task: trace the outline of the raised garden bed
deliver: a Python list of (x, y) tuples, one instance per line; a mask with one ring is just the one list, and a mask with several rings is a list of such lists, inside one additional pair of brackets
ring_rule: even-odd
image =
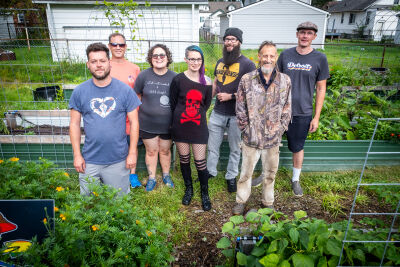
[[(61, 167), (66, 168), (73, 168), (72, 148), (70, 142), (69, 136), (65, 135), (0, 135), (0, 154), (1, 158), (19, 157), (22, 160), (32, 160), (36, 161), (41, 157), (51, 160)], [(303, 166), (303, 171), (325, 171), (344, 170), (361, 169), (363, 165), (370, 141), (366, 140), (362, 141), (306, 141), (305, 150), (305, 158)], [(400, 165), (400, 154), (379, 154), (379, 155), (369, 155), (368, 166), (393, 165)], [(400, 144), (387, 141), (374, 141), (371, 152), (400, 152)], [(288, 168), (292, 166), (291, 154), (287, 147), (287, 143), (285, 139), (280, 150), (280, 166)], [(229, 146), (227, 141), (223, 141), (221, 148), (220, 160), (217, 168), (221, 171), (226, 170), (229, 154)], [(139, 146), (138, 170), (146, 170), (144, 159), (145, 150), (144, 146)], [(261, 170), (260, 162), (256, 165), (256, 170)], [(175, 153), (173, 153), (173, 160), (175, 157)], [(83, 143), (84, 137), (81, 138)]]

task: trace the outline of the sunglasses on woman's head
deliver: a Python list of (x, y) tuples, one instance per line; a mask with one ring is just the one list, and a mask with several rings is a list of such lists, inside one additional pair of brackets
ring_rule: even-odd
[(111, 43), (109, 44), (113, 47), (117, 47), (118, 46), (122, 48), (123, 48), (127, 45), (124, 43)]
[(167, 56), (164, 54), (153, 54), (152, 57), (154, 59), (161, 58), (159, 59), (163, 59)]

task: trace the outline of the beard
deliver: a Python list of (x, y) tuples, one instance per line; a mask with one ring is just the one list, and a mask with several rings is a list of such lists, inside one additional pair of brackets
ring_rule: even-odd
[(264, 67), (264, 65), (262, 65), (261, 68), (261, 72), (264, 74), (269, 74), (273, 72), (274, 68), (274, 66), (268, 67)]
[(232, 51), (228, 52), (225, 46), (223, 48), (223, 61), (225, 65), (231, 65), (236, 62), (240, 55), (240, 44), (239, 44), (233, 48)]
[(103, 80), (107, 78), (108, 77), (110, 73), (110, 69), (107, 70), (106, 69), (103, 75), (98, 75), (94, 72), (90, 71), (93, 77), (98, 80)]

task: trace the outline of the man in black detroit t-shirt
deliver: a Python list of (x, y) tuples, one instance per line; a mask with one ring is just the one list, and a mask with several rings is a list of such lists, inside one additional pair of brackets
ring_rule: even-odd
[(243, 75), (256, 69), (253, 62), (241, 54), (240, 45), (243, 41), (242, 35), (243, 33), (239, 28), (228, 28), (225, 32), (224, 37), (223, 58), (219, 59), (216, 65), (214, 73), (215, 77), (213, 85), (213, 96), (216, 96), (216, 102), (208, 123), (209, 134), (208, 145), (207, 169), (212, 177), (217, 175), (217, 166), (219, 158), (219, 151), (223, 138), (225, 132), (227, 132), (230, 150), (229, 159), (225, 178), (227, 182), (227, 187), (229, 192), (236, 192), (236, 177), (238, 174), (238, 168), (240, 157), (240, 149), (241, 133), (237, 124), (235, 108), (236, 104), (236, 94), (240, 80)]
[[(304, 152), (303, 147), (309, 131), (311, 133), (317, 130), (326, 90), (326, 81), (329, 77), (329, 69), (327, 59), (325, 55), (311, 47), (312, 42), (317, 36), (318, 26), (311, 22), (304, 22), (298, 25), (296, 35), (298, 42), (297, 46), (283, 51), (278, 59), (277, 64), (280, 71), (286, 74), (291, 78), (292, 86), (292, 119), (287, 129), (288, 148), (292, 153), (293, 165), (292, 190), (296, 196), (302, 196), (303, 192), (300, 184), (299, 179), (304, 157)], [(252, 185), (257, 185), (262, 182), (258, 178), (252, 181)], [(315, 108), (313, 117), (313, 105), (314, 91), (316, 91)]]

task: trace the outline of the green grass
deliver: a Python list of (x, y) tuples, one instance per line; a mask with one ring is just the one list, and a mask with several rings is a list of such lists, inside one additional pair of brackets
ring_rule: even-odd
[[(88, 79), (90, 76), (84, 62), (65, 61), (59, 62), (53, 61), (50, 47), (44, 43), (40, 46), (29, 49), (25, 48), (17, 47), (19, 48), (7, 47), (15, 52), (17, 61), (0, 61), (0, 102), (9, 109), (19, 109), (60, 108), (65, 104), (34, 103), (33, 100), (32, 90), (38, 87), (49, 84), (78, 84)], [(381, 46), (362, 43), (355, 44), (344, 41), (339, 44), (327, 42), (323, 52), (327, 55), (330, 66), (349, 66), (353, 68), (360, 68), (379, 67), (381, 63), (383, 47)], [(200, 45), (203, 50), (205, 57), (205, 63), (206, 75), (213, 79), (216, 61), (222, 56), (222, 44), (215, 44), (201, 43)], [(392, 72), (388, 75), (399, 76), (400, 72), (400, 47), (387, 47), (385, 52), (384, 67), (389, 67)], [(248, 49), (241, 52), (257, 65), (257, 49)], [(185, 62), (174, 62), (169, 68), (178, 73), (184, 71), (187, 67)], [(149, 67), (149, 63), (138, 63), (142, 70)], [(279, 53), (283, 50), (279, 48)]]
[[(161, 180), (158, 176), (157, 186), (153, 192), (146, 192), (143, 188), (132, 190), (131, 194), (134, 194), (134, 200), (136, 204), (150, 209), (155, 212), (173, 226), (171, 240), (176, 246), (185, 242), (189, 242), (190, 237), (190, 233), (195, 233), (201, 230), (196, 223), (188, 219), (188, 212), (192, 212), (196, 209), (201, 209), (201, 204), (199, 183), (194, 181), (194, 197), (191, 204), (188, 208), (183, 208), (181, 202), (184, 192), (184, 185), (180, 171), (172, 171), (173, 180), (175, 184), (175, 188), (171, 189), (163, 185)], [(343, 213), (343, 201), (349, 198), (353, 198), (360, 175), (360, 171), (337, 171), (333, 172), (303, 172), (301, 175), (301, 181), (305, 196), (311, 197), (320, 201), (322, 208), (329, 212), (333, 218)], [(226, 190), (226, 183), (224, 177), (224, 172), (219, 172), (215, 178), (209, 180), (209, 188), (210, 196), (214, 209), (216, 202), (220, 203), (224, 202), (231, 203), (235, 203), (235, 194), (229, 194)], [(393, 182), (400, 183), (400, 166), (392, 167), (379, 167), (369, 168), (365, 170), (366, 181)], [(275, 191), (279, 196), (289, 200), (293, 197), (290, 184), (291, 173), (288, 169), (280, 168), (276, 176)], [(357, 198), (357, 205), (367, 206), (370, 200), (370, 195), (380, 196), (384, 197), (391, 193), (392, 189), (384, 187), (382, 192), (373, 188), (371, 189), (362, 189)], [(142, 182), (147, 179), (145, 171), (138, 174)], [(192, 176), (194, 180), (197, 178), (197, 173), (193, 165), (192, 167)], [(253, 176), (258, 176), (260, 173), (254, 173)], [(253, 190), (261, 190), (261, 186)], [(197, 216), (202, 216), (200, 212)]]

